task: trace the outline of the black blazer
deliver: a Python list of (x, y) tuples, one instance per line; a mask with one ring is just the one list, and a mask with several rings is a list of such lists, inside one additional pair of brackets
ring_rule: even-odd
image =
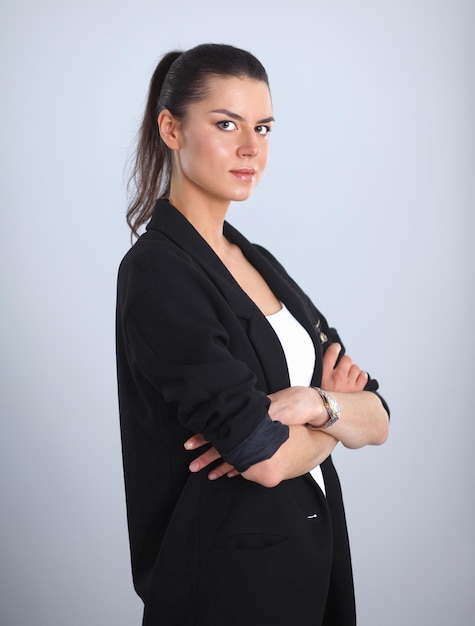
[[(185, 451), (182, 444), (193, 433), (202, 432), (231, 463), (234, 451), (245, 447), (246, 441), (267, 416), (268, 394), (289, 386), (287, 366), (280, 342), (262, 313), (239, 286), (217, 256), (186, 219), (166, 201), (158, 201), (146, 232), (124, 257), (119, 270), (117, 308), (117, 357), (120, 415), (129, 530), (134, 584), (145, 605), (143, 625), (262, 626), (350, 625), (355, 623), (351, 564), (341, 492), (331, 458), (322, 463), (327, 498), (309, 474), (268, 489), (239, 477), (209, 482), (206, 471), (192, 475), (187, 468), (195, 453)], [(309, 299), (268, 252), (252, 244), (226, 222), (224, 235), (239, 247), (275, 293), (308, 332), (315, 344), (316, 362), (312, 384), (319, 385), (322, 373), (322, 354), (329, 342), (342, 341)], [(377, 382), (371, 378), (367, 388), (376, 392)]]

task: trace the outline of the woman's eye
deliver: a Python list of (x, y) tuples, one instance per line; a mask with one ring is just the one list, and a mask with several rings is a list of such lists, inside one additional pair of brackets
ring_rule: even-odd
[(236, 124), (232, 121), (227, 120), (225, 121), (218, 122), (217, 126), (221, 129), (226, 131), (230, 131), (236, 129)]
[(264, 136), (271, 132), (271, 127), (269, 126), (264, 125), (260, 125), (255, 128), (257, 133)]

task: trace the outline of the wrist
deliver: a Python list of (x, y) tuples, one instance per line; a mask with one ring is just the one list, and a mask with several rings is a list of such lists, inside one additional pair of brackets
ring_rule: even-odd
[(333, 425), (340, 417), (340, 408), (335, 398), (323, 390), (318, 387), (313, 386), (310, 388), (316, 391), (321, 401), (320, 403), (321, 409), (317, 418), (305, 424), (310, 429), (314, 430), (325, 429)]

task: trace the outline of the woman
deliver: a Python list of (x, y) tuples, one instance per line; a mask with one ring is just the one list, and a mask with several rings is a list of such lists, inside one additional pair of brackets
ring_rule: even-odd
[(267, 74), (253, 55), (230, 46), (205, 44), (187, 51), (166, 54), (153, 75), (133, 172), (137, 190), (127, 216), (134, 235), (146, 223), (146, 231), (125, 256), (118, 273), (117, 350), (121, 426), (132, 566), (135, 586), (145, 605), (143, 625), (262, 626), (353, 625), (355, 621), (352, 574), (340, 485), (329, 454), (339, 442), (350, 448), (382, 443), (387, 437), (388, 414), (372, 380), (345, 355), (337, 333), (267, 250), (251, 244), (224, 220), (230, 202), (247, 199), (263, 173), (268, 157), (268, 136), (274, 121)]

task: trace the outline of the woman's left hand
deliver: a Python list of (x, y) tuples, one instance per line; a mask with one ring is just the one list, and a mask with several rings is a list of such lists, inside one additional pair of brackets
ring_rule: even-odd
[(368, 380), (368, 374), (357, 365), (353, 361), (349, 355), (345, 354), (339, 359), (341, 347), (338, 343), (333, 343), (328, 346), (323, 357), (323, 366), (321, 388), (328, 392), (355, 392), (364, 390), (366, 384)]
[[(289, 425), (303, 425), (309, 423), (318, 427), (323, 426), (328, 420), (328, 415), (321, 398), (315, 390), (310, 387), (296, 386), (283, 389), (268, 396), (272, 402), (269, 408), (269, 414), (273, 420)], [(332, 343), (327, 349), (323, 357), (323, 367), (321, 388), (327, 391), (348, 393), (362, 391), (368, 379), (367, 373), (354, 363), (350, 357), (346, 354), (339, 359), (341, 347), (338, 343)]]
[[(213, 447), (211, 447), (193, 460), (188, 469), (193, 473), (198, 472), (207, 467), (212, 463), (222, 458), (219, 452)], [(208, 475), (209, 480), (215, 480), (225, 475), (230, 478), (240, 475), (239, 472), (231, 465), (223, 460), (223, 462), (214, 467)], [(201, 434), (196, 434), (188, 439), (184, 445), (185, 449), (190, 450), (195, 450), (209, 443)]]

